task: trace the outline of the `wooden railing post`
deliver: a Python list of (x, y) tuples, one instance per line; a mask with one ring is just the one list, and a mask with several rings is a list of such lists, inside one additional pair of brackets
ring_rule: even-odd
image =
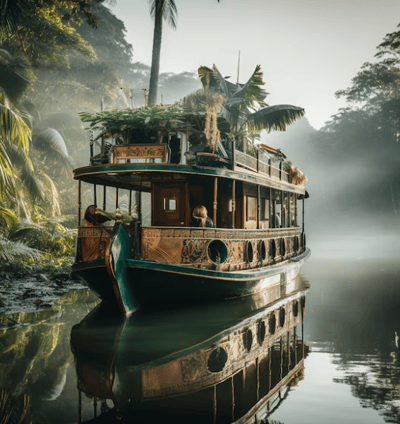
[(258, 174), (259, 172), (259, 151), (257, 148), (256, 154), (256, 158), (257, 162), (256, 163), (256, 169)]
[(106, 187), (104, 184), (103, 189), (103, 210), (106, 210)]
[(94, 184), (94, 204), (97, 208), (97, 186), (98, 185)]
[(260, 229), (260, 216), (261, 206), (261, 189), (260, 185), (257, 185), (257, 229)]
[(218, 179), (219, 178), (215, 177), (214, 182), (214, 190), (213, 209), (213, 222), (217, 227), (217, 197), (218, 183)]
[(235, 226), (235, 216), (236, 202), (235, 198), (236, 184), (236, 180), (233, 180), (232, 183), (232, 227), (234, 230)]
[(82, 225), (81, 224), (81, 179), (78, 179), (78, 226)]
[(281, 182), (282, 178), (282, 163), (280, 160), (279, 165), (279, 179)]

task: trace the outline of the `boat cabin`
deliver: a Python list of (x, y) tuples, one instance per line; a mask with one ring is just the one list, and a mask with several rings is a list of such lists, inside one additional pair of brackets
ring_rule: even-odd
[[(305, 249), (304, 220), (304, 200), (307, 195), (303, 184), (293, 168), (289, 171), (283, 167), (278, 152), (271, 154), (271, 149), (256, 149), (256, 155), (252, 156), (235, 148), (235, 142), (231, 140), (220, 141), (212, 147), (199, 141), (198, 132), (188, 125), (169, 133), (149, 132), (140, 139), (132, 137), (124, 141), (117, 138), (109, 140), (104, 136), (98, 140), (98, 153), (95, 142), (91, 143), (90, 165), (74, 170), (74, 177), (79, 182), (79, 220), (77, 262), (102, 259), (112, 228), (112, 221), (119, 221), (126, 227), (132, 241), (132, 257), (137, 259), (221, 270), (238, 270), (258, 267), (279, 262), (299, 254)], [(204, 205), (215, 228), (193, 227), (193, 208)], [(98, 207), (91, 219), (83, 219), (83, 214), (87, 215), (90, 204)]]

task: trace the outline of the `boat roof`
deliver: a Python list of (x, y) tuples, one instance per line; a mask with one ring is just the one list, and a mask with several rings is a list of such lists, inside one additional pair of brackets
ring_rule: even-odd
[(88, 183), (108, 186), (131, 190), (150, 191), (152, 181), (158, 179), (181, 179), (190, 175), (194, 175), (208, 177), (217, 177), (246, 182), (246, 183), (264, 186), (299, 194), (304, 196), (305, 190), (304, 185), (297, 185), (274, 179), (269, 177), (265, 174), (257, 173), (247, 170), (246, 171), (236, 166), (234, 170), (219, 168), (158, 163), (126, 163), (124, 164), (115, 164), (95, 165), (83, 167), (74, 170), (74, 178)]

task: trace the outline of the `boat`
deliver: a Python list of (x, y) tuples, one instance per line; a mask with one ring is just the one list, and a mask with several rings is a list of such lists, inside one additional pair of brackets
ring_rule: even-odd
[[(108, 304), (103, 302), (78, 324), (73, 327), (71, 333), (71, 346), (75, 359), (81, 422), (93, 423), (114, 421), (129, 422), (156, 422), (160, 417), (176, 422), (229, 422), (242, 423), (263, 422), (278, 406), (287, 395), (289, 388), (301, 378), (308, 349), (303, 340), (304, 324), (305, 298), (308, 288), (305, 282), (297, 277), (295, 284), (280, 294), (269, 288), (267, 297), (256, 295), (210, 304), (160, 311), (138, 311), (128, 317), (113, 313)], [(94, 409), (82, 406), (82, 394), (93, 401)]]
[[(74, 170), (74, 179), (78, 181), (78, 213), (79, 225), (73, 274), (85, 282), (102, 300), (117, 302), (124, 315), (141, 308), (162, 308), (180, 304), (215, 301), (251, 295), (272, 286), (277, 286), (296, 277), (302, 264), (310, 255), (304, 228), (304, 201), (308, 196), (301, 172), (283, 161), (283, 153), (266, 145), (252, 146), (253, 151), (241, 151), (229, 133), (229, 127), (222, 118), (216, 117), (217, 135), (211, 140), (207, 136), (208, 112), (186, 112), (173, 105), (147, 108), (128, 109), (115, 116), (115, 112), (102, 112), (91, 116), (93, 127), (104, 125), (102, 133), (90, 144), (90, 165)], [(193, 218), (199, 205), (208, 211), (207, 226), (197, 226), (202, 217)], [(114, 126), (120, 124), (121, 132), (106, 126), (109, 118), (115, 118)], [(125, 123), (130, 118), (131, 127)]]

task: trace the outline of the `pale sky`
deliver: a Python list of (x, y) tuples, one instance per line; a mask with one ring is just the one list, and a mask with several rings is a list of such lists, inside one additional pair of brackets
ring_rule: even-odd
[[(241, 53), (240, 82), (244, 82), (250, 77), (256, 65), (260, 64), (264, 73), (265, 88), (270, 94), (267, 98), (267, 104), (291, 104), (305, 108), (306, 116), (313, 127), (318, 129), (341, 107), (345, 106), (344, 100), (336, 100), (334, 94), (337, 90), (347, 88), (364, 62), (373, 61), (376, 47), (387, 33), (396, 31), (400, 20), (400, 0), (223, 0), (219, 3), (215, 0), (176, 0), (178, 11), (177, 31), (164, 24), (160, 72), (175, 72), (194, 71), (201, 65), (211, 66), (215, 63), (223, 76), (231, 75), (231, 82), (236, 82), (239, 49)], [(127, 29), (127, 40), (134, 46), (134, 60), (150, 65), (154, 24), (149, 13), (149, 4), (147, 0), (116, 0), (116, 4), (110, 8), (124, 22)]]

